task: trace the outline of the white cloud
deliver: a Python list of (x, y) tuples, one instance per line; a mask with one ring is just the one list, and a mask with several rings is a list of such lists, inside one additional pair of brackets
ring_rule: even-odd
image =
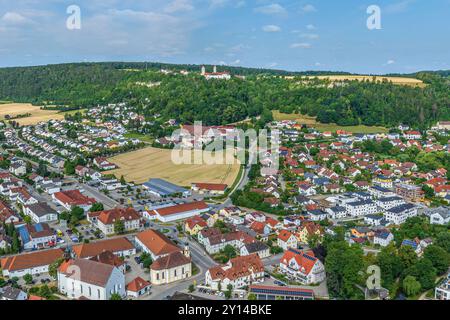
[(319, 35), (317, 34), (307, 33), (302, 34), (300, 36), (301, 38), (312, 39), (318, 39), (319, 37)]
[(405, 0), (400, 2), (399, 2), (388, 5), (385, 10), (386, 10), (387, 13), (397, 13), (405, 11), (409, 6), (411, 4), (416, 0)]
[(189, 0), (174, 0), (174, 1), (168, 4), (164, 9), (165, 12), (168, 13), (183, 12), (192, 11), (194, 8), (191, 1)]
[(269, 15), (284, 14), (288, 13), (287, 12), (287, 10), (279, 4), (278, 3), (274, 3), (274, 4), (267, 5), (255, 8), (255, 12), (256, 12)]
[(272, 33), (276, 32), (280, 32), (281, 30), (282, 29), (278, 26), (274, 25), (265, 25), (267, 26), (263, 26), (262, 29), (265, 32)]
[(304, 13), (316, 12), (317, 10), (313, 5), (309, 4), (306, 5), (301, 8), (301, 11), (306, 12)]
[(307, 30), (315, 30), (316, 28), (314, 25), (310, 24), (309, 23), (306, 27)]
[(235, 8), (241, 8), (246, 6), (246, 1), (238, 1), (235, 6)]
[(395, 60), (389, 59), (391, 60), (388, 60), (386, 64), (389, 65), (391, 65), (395, 63)]
[(297, 48), (308, 49), (312, 47), (311, 44), (307, 43), (295, 43), (291, 44), (290, 48)]
[(269, 64), (268, 63), (268, 68), (273, 68), (278, 66), (279, 64), (277, 62), (273, 62)]
[(10, 25), (14, 25), (23, 24), (31, 21), (19, 13), (13, 12), (7, 12), (1, 17), (0, 21), (3, 23)]

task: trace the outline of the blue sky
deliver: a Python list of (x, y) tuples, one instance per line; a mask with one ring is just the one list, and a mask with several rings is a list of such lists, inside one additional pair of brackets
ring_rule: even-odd
[[(69, 0), (0, 0), (0, 66), (37, 65), (51, 63), (89, 61), (157, 61), (175, 63), (220, 64), (293, 70), (330, 70), (360, 73), (408, 73), (420, 70), (450, 69), (450, 0), (279, 0), (275, 1), (261, 0)], [(69, 5), (78, 5), (81, 10), (81, 30), (67, 30), (66, 25), (67, 15), (66, 10)], [(366, 11), (369, 5), (378, 5), (381, 10), (381, 30), (369, 30), (365, 24), (369, 15)]]

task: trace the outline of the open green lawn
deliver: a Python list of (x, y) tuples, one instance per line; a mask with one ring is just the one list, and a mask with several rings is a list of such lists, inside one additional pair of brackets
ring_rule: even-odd
[(66, 114), (71, 115), (75, 114), (79, 112), (82, 114), (84, 114), (84, 112), (88, 109), (76, 109), (78, 110), (74, 110), (61, 112), (62, 114)]
[(154, 142), (154, 138), (151, 137), (143, 134), (133, 133), (128, 133), (123, 136), (130, 139), (138, 139), (142, 141), (143, 142), (150, 143), (150, 144)]
[(343, 130), (354, 133), (387, 133), (388, 129), (383, 127), (369, 126), (362, 125), (354, 126), (340, 126), (336, 124), (326, 124), (317, 122), (315, 118), (299, 114), (288, 114), (282, 113), (278, 111), (273, 111), (274, 120), (280, 121), (285, 120), (292, 120), (296, 121), (300, 124), (310, 125), (322, 132), (329, 131), (334, 132), (338, 130)]

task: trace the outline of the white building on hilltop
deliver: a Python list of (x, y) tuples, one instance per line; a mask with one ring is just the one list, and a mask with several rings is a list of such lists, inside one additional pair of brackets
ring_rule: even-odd
[(201, 73), (201, 75), (205, 77), (208, 80), (212, 79), (229, 80), (231, 79), (231, 77), (230, 73), (226, 72), (217, 72), (217, 68), (215, 65), (213, 68), (213, 72), (211, 73), (207, 73), (206, 70), (205, 66), (202, 66)]

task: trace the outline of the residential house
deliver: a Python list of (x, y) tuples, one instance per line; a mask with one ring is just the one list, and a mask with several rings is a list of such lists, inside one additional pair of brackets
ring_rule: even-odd
[(38, 224), (30, 225), (27, 224), (22, 226), (17, 229), (22, 243), (22, 245), (25, 250), (34, 250), (52, 247), (56, 245), (56, 240), (57, 236), (55, 231), (46, 223), (36, 223)]
[(439, 207), (441, 208), (432, 209), (432, 211), (429, 215), (430, 219), (430, 223), (433, 224), (445, 225), (449, 223), (450, 223), (450, 209), (445, 207)]
[(39, 223), (50, 222), (58, 220), (58, 213), (53, 209), (46, 203), (42, 202), (32, 204), (24, 207), (24, 213), (28, 216), (30, 216), (32, 220), (36, 223)]
[(74, 258), (88, 259), (98, 255), (105, 251), (109, 251), (120, 257), (130, 256), (135, 254), (136, 250), (133, 244), (125, 237), (119, 237), (121, 238), (116, 238), (104, 240), (76, 245), (72, 247), (72, 254)]
[(383, 247), (385, 247), (389, 245), (389, 243), (393, 241), (394, 237), (392, 233), (386, 230), (382, 230), (382, 231), (375, 232), (374, 239), (373, 237), (373, 242), (374, 244), (378, 244)]
[(435, 289), (435, 299), (438, 300), (450, 300), (450, 272), (448, 272), (447, 275)]
[(207, 223), (199, 216), (195, 216), (191, 218), (188, 218), (185, 222), (185, 231), (191, 235), (196, 235), (203, 229), (208, 227)]
[(131, 208), (115, 208), (115, 209), (96, 212), (91, 212), (87, 214), (88, 221), (92, 223), (96, 227), (102, 231), (106, 235), (111, 235), (119, 232), (117, 229), (119, 223), (123, 228), (122, 232), (128, 232), (140, 229), (141, 222), (141, 217), (135, 209)]
[(48, 250), (38, 251), (32, 253), (15, 255), (16, 256), (9, 256), (1, 259), (1, 269), (4, 277), (10, 277), (8, 278), (18, 277), (22, 277), (27, 274), (33, 275), (38, 274), (48, 273), (48, 269), (49, 265), (56, 261), (58, 258), (62, 258), (64, 253), (62, 249), (52, 249)]
[(416, 216), (418, 213), (418, 209), (415, 205), (408, 203), (390, 209), (384, 212), (384, 215), (385, 219), (391, 222), (396, 225), (399, 225), (405, 222), (408, 218)]
[(23, 291), (17, 288), (10, 286), (5, 286), (7, 287), (0, 288), (0, 300), (16, 300), (20, 301), (27, 300), (28, 297), (26, 292)]
[(284, 254), (280, 261), (280, 270), (288, 276), (305, 285), (317, 284), (323, 282), (326, 276), (325, 273), (325, 268), (322, 262), (313, 255), (315, 254), (311, 251), (306, 252), (294, 249), (288, 249)]
[(252, 254), (256, 254), (262, 259), (266, 258), (270, 256), (270, 248), (264, 243), (259, 241), (255, 241), (255, 242), (248, 243), (243, 245), (240, 249), (240, 255), (242, 256), (246, 256)]
[(259, 256), (255, 253), (246, 256), (242, 256), (231, 259), (227, 264), (210, 268), (205, 275), (205, 284), (215, 290), (227, 290), (228, 286), (231, 285), (233, 289), (239, 289), (250, 285), (256, 282), (264, 282), (264, 266)]
[(132, 296), (130, 297), (138, 298), (146, 294), (150, 294), (151, 283), (139, 277), (134, 278), (131, 282), (127, 284), (126, 288), (127, 296)]
[(70, 210), (74, 207), (78, 207), (82, 208), (86, 213), (90, 208), (96, 201), (94, 198), (90, 198), (84, 195), (78, 190), (68, 190), (66, 191), (55, 192), (52, 196), (53, 201), (63, 206), (65, 209)]
[(288, 248), (292, 248), (296, 249), (298, 246), (298, 241), (294, 234), (286, 230), (281, 230), (278, 235), (277, 240), (277, 245), (283, 249), (284, 250), (288, 250)]

